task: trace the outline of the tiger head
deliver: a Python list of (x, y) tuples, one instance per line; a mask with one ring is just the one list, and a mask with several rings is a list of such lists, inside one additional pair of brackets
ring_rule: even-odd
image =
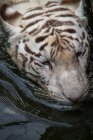
[[(73, 6), (72, 4), (72, 0), (63, 0), (61, 4), (60, 6), (59, 4), (59, 10), (67, 8), (67, 14), (65, 11), (64, 21), (59, 22), (58, 19), (59, 20), (62, 11), (60, 11), (59, 16), (58, 14), (57, 20), (52, 19), (48, 21), (47, 20), (46, 26), (42, 25), (44, 30), (44, 27), (47, 31), (49, 30), (48, 36), (47, 34), (44, 34), (43, 30), (41, 35), (40, 36), (42, 26), (38, 32), (38, 27), (37, 25), (37, 29), (32, 32), (28, 33), (29, 31), (29, 26), (31, 30), (32, 28), (33, 30), (33, 24), (29, 24), (29, 20), (26, 21), (26, 16), (25, 12), (24, 14), (25, 8), (23, 12), (22, 6), (28, 8), (29, 9), (30, 4), (26, 3), (25, 3), (18, 7), (15, 5), (11, 8), (9, 9), (10, 6), (6, 4), (2, 4), (0, 15), (1, 13), (1, 18), (4, 24), (5, 28), (9, 30), (10, 35), (9, 39), (10, 47), (9, 53), (15, 62), (17, 62), (18, 66), (22, 69), (24, 69), (28, 76), (34, 79), (44, 87), (48, 90), (48, 94), (53, 98), (59, 101), (67, 102), (69, 103), (82, 101), (86, 96), (88, 93), (88, 81), (86, 73), (86, 68), (89, 51), (88, 36), (86, 31), (85, 30), (85, 18), (83, 18), (82, 11), (82, 5), (80, 1), (76, 1), (75, 6), (73, 2)], [(77, 2), (79, 2), (79, 8), (74, 7), (77, 6)], [(60, 28), (57, 29), (57, 24), (58, 26), (61, 24)], [(13, 9), (14, 8), (20, 10), (18, 11)], [(49, 10), (50, 13), (51, 11), (49, 8), (47, 11), (48, 14), (48, 10)], [(66, 16), (67, 15), (68, 17), (68, 21), (66, 17)], [(53, 15), (57, 12), (53, 13), (53, 11), (52, 12)], [(40, 25), (39, 21), (38, 19), (38, 24)], [(55, 4), (52, 5), (55, 6)], [(68, 4), (70, 3), (71, 5)], [(47, 6), (49, 5), (48, 3)], [(20, 9), (21, 6), (21, 11)], [(51, 24), (51, 29), (50, 27)]]
[(47, 87), (49, 91), (49, 95), (54, 98), (58, 100), (69, 102), (77, 102), (81, 101), (85, 98), (88, 93), (88, 88), (89, 88), (87, 76), (85, 70), (85, 66), (81, 64), (84, 62), (81, 60), (79, 60), (83, 58), (79, 58), (75, 53), (76, 52), (71, 52), (71, 50), (64, 49), (59, 52), (58, 52), (57, 56), (54, 61), (49, 60), (46, 62), (44, 62), (46, 67), (43, 72), (42, 70), (42, 76), (44, 71), (45, 81)]

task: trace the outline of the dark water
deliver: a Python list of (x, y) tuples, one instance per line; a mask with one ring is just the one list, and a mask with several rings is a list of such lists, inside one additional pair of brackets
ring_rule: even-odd
[(89, 98), (80, 105), (77, 109), (69, 107), (67, 110), (65, 105), (65, 107), (61, 104), (59, 104), (55, 102), (37, 97), (36, 94), (39, 95), (39, 93), (44, 93), (46, 92), (37, 85), (37, 84), (30, 80), (25, 77), (24, 73), (20, 72), (16, 65), (15, 66), (8, 55), (5, 51), (5, 47), (8, 47), (7, 40), (7, 36), (1, 24), (0, 25), (0, 140), (93, 140), (93, 94), (92, 96), (93, 90), (93, 41), (92, 37), (93, 35), (93, 31), (92, 27), (93, 25), (92, 21), (93, 19), (90, 5), (89, 1), (86, 0), (85, 7), (85, 13), (87, 16), (89, 21), (89, 25), (87, 29), (90, 35), (91, 45), (91, 49), (90, 64), (88, 68), (89, 77), (90, 81), (90, 86), (91, 84), (90, 91), (91, 97)]

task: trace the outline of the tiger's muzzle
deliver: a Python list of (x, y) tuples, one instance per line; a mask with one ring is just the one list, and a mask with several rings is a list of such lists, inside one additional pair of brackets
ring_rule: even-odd
[(63, 69), (63, 70), (59, 68), (60, 69), (56, 69), (56, 70), (52, 75), (49, 81), (48, 89), (49, 93), (49, 96), (59, 101), (70, 103), (74, 103), (83, 101), (87, 96), (89, 87), (87, 76), (85, 72), (78, 66), (78, 68), (70, 70), (66, 69)]

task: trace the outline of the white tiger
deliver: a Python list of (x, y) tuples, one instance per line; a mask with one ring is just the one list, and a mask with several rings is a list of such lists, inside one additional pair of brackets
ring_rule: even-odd
[(1, 18), (5, 28), (9, 31), (9, 39), (10, 47), (8, 51), (14, 62), (18, 65), (20, 69), (24, 70), (27, 76), (35, 80), (45, 88), (48, 90), (48, 94), (53, 98), (61, 101), (70, 103), (82, 101), (88, 93), (88, 81), (86, 73), (86, 69), (87, 61), (89, 54), (89, 46), (88, 35), (85, 29), (87, 21), (83, 13), (83, 5), (82, 0), (49, 0), (51, 1), (45, 0), (33, 0), (29, 1), (19, 0), (14, 0), (7, 3), (6, 1), (1, 5), (0, 12)]

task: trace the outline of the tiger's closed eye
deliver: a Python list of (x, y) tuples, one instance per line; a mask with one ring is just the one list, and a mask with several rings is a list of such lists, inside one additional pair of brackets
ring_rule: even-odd
[(41, 63), (44, 65), (49, 66), (50, 71), (53, 67), (52, 64), (49, 60), (48, 60), (45, 61)]
[(76, 55), (78, 57), (82, 55), (82, 52), (77, 52)]

